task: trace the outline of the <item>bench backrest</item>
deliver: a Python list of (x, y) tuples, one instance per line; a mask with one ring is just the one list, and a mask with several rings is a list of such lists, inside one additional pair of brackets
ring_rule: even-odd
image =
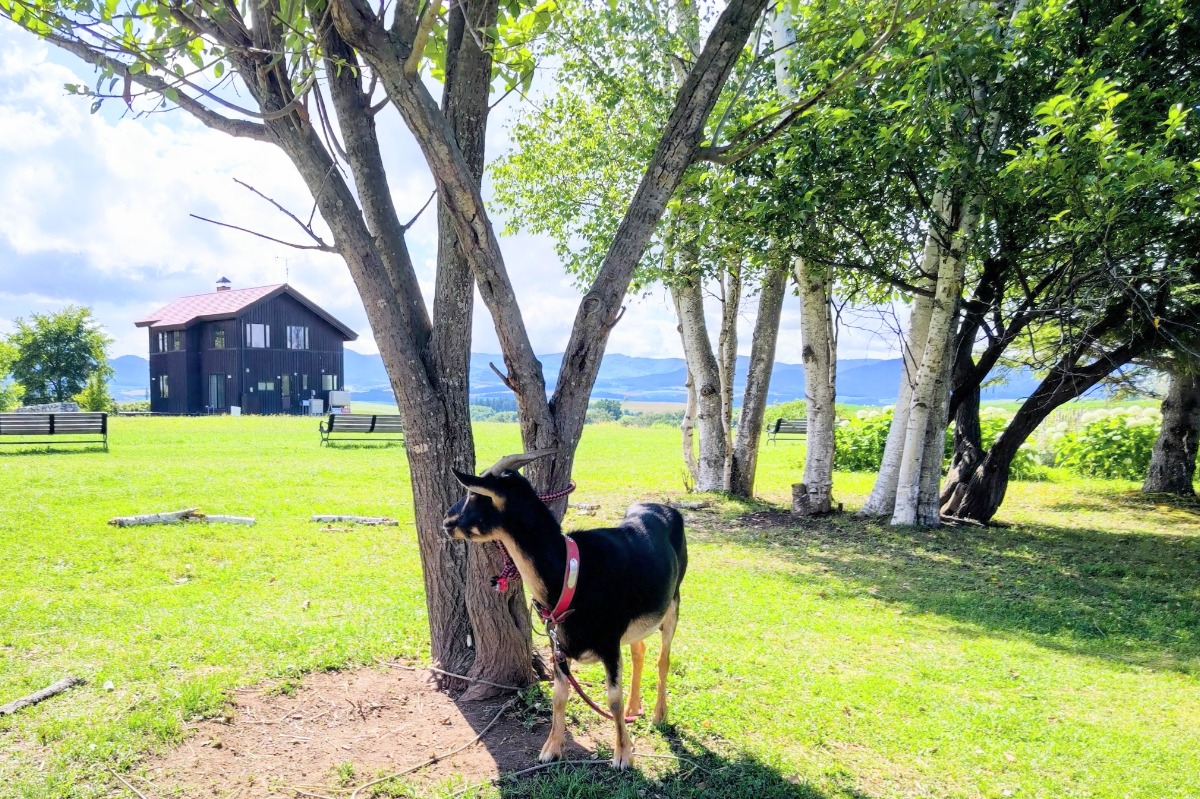
[(8, 413), (0, 414), (0, 435), (22, 435), (29, 436), (91, 434), (107, 434), (107, 414), (103, 412), (68, 412), (66, 413)]
[(394, 433), (404, 433), (402, 417), (397, 415), (338, 414), (330, 414), (327, 428), (329, 432)]
[(783, 418), (776, 420), (772, 433), (807, 433), (807, 420), (788, 420)]

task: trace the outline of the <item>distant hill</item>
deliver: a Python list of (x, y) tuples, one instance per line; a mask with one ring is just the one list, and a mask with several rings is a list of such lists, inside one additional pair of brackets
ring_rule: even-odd
[(115, 358), (108, 363), (114, 370), (113, 378), (109, 381), (109, 392), (118, 402), (148, 399), (149, 385), (149, 364), (147, 359), (132, 355), (126, 355)]
[[(605, 356), (592, 395), (594, 399), (609, 398), (631, 401), (686, 402), (686, 364), (682, 358), (645, 358), (612, 353)], [(887, 405), (895, 402), (901, 373), (901, 359), (847, 359), (838, 364), (838, 402), (859, 405)], [(374, 402), (395, 402), (381, 356), (363, 354), (347, 349), (345, 353), (345, 383), (355, 399)], [(117, 400), (145, 399), (148, 392), (149, 377), (148, 360), (127, 354), (111, 361), (115, 373), (109, 390)], [(471, 394), (473, 398), (511, 397), (511, 393), (488, 364), (493, 363), (504, 372), (503, 356), (491, 354), (472, 354), (470, 370)], [(804, 398), (804, 369), (803, 365), (776, 362), (767, 399), (772, 403)], [(1036, 378), (1028, 370), (1018, 370), (1007, 376), (1007, 381), (984, 389), (983, 399), (1018, 399), (1028, 396), (1037, 384)], [(542, 355), (541, 361), (548, 389), (552, 389), (558, 377), (562, 354)], [(739, 402), (744, 389), (749, 358), (738, 357), (735, 379), (735, 402)]]

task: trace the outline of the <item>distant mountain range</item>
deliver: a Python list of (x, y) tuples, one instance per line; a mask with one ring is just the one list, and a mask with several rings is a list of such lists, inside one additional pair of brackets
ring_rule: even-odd
[[(644, 358), (613, 353), (605, 355), (592, 395), (594, 399), (609, 398), (631, 401), (686, 402), (686, 365), (682, 358)], [(846, 359), (839, 362), (838, 377), (838, 401), (858, 405), (887, 405), (895, 402), (901, 369), (901, 359)], [(381, 357), (345, 350), (345, 384), (354, 398), (362, 401), (395, 402)], [(147, 398), (149, 382), (148, 361), (144, 358), (126, 355), (109, 362), (115, 371), (109, 390), (120, 401)], [(472, 398), (508, 397), (512, 394), (488, 365), (494, 363), (503, 370), (503, 356), (487, 354), (473, 354), (471, 358), (470, 381)], [(772, 403), (804, 398), (804, 369), (802, 365), (776, 362), (767, 399)], [(984, 389), (984, 399), (1018, 399), (1029, 395), (1038, 383), (1029, 371), (1016, 371), (1008, 376), (1007, 382)], [(562, 354), (541, 356), (547, 387), (552, 388), (558, 377)], [(749, 358), (739, 357), (735, 374), (735, 401), (739, 402), (744, 389)]]

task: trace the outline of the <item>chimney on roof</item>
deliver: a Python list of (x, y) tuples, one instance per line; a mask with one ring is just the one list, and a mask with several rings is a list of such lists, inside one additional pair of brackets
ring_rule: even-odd
[(217, 281), (216, 290), (217, 292), (225, 291), (229, 291), (231, 288), (231, 281), (224, 277), (222, 277)]

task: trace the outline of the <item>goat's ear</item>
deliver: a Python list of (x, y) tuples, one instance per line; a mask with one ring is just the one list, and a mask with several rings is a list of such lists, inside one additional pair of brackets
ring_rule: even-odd
[(459, 482), (471, 493), (487, 497), (500, 508), (503, 501), (500, 495), (489, 486), (487, 481), (481, 478), (454, 470), (454, 473)]

